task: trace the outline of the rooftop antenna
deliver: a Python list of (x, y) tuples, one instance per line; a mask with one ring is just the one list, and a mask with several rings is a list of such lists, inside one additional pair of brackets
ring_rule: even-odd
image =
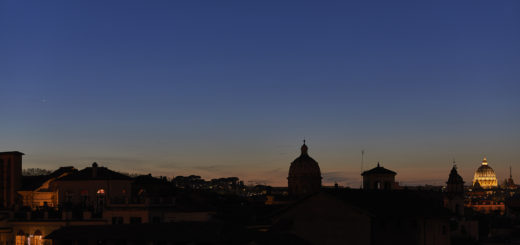
[(512, 168), (510, 164), (510, 179), (512, 179)]
[[(363, 174), (364, 166), (364, 156), (365, 150), (363, 150), (365, 149), (361, 150), (361, 175)], [(361, 177), (360, 189), (364, 188), (363, 187), (363, 177)]]
[(361, 173), (363, 173), (364, 167), (364, 156), (365, 150), (361, 150)]

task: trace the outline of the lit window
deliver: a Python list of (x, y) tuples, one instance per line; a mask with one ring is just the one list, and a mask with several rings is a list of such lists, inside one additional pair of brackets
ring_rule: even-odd
[(105, 190), (103, 189), (99, 189), (98, 191), (97, 189), (97, 194), (104, 195), (105, 194)]
[(26, 237), (24, 232), (20, 230), (17, 234), (16, 237), (15, 244), (18, 245), (25, 245), (25, 241)]
[(34, 233), (34, 235), (30, 237), (32, 238), (30, 242), (30, 245), (42, 245), (42, 234), (40, 230), (36, 230)]

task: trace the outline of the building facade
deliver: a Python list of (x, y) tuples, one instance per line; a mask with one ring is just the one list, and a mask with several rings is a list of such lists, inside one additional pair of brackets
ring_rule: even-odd
[(6, 208), (10, 208), (16, 203), (17, 195), (16, 193), (20, 188), (22, 184), (22, 159), (23, 153), (16, 151), (10, 152), (0, 152), (0, 207)]

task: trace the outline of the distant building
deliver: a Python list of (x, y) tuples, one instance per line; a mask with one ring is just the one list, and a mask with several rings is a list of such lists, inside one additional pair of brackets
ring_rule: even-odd
[(58, 207), (58, 197), (59, 195), (57, 186), (54, 184), (56, 180), (68, 175), (77, 171), (74, 167), (60, 167), (59, 169), (47, 175), (29, 176), (22, 176), (22, 186), (18, 193), (22, 198), (22, 206), (29, 207), (34, 210), (40, 207)]
[(9, 208), (13, 206), (16, 202), (16, 191), (19, 190), (22, 184), (22, 159), (23, 153), (16, 151), (10, 152), (0, 152), (0, 206), (4, 208)]
[(452, 239), (467, 241), (478, 241), (478, 221), (466, 218), (464, 215), (465, 204), (464, 187), (464, 182), (462, 177), (458, 174), (455, 162), (450, 172), (444, 195), (444, 206), (451, 211), (452, 214), (450, 227), (451, 231)]
[(510, 174), (509, 178), (505, 180), (502, 186), (503, 189), (516, 190), (518, 187), (515, 183), (512, 176), (512, 168), (510, 165)]
[(105, 167), (99, 167), (97, 163), (93, 163), (92, 166), (65, 176), (55, 181), (56, 187), (60, 193), (58, 197), (58, 203), (65, 205), (81, 205), (86, 208), (93, 208), (98, 210), (104, 206), (109, 202), (114, 204), (127, 202), (131, 192), (131, 184), (133, 180), (128, 176), (111, 170)]
[(445, 206), (453, 212), (453, 213), (461, 216), (464, 215), (464, 182), (462, 177), (458, 174), (455, 164), (450, 172), (447, 184), (445, 202)]
[(312, 158), (308, 154), (308, 148), (304, 140), (304, 143), (301, 148), (301, 155), (292, 162), (290, 166), (288, 178), (288, 189), (289, 195), (296, 196), (302, 196), (319, 192), (321, 185), (322, 180), (320, 168), (317, 162)]
[(473, 186), (478, 188), (489, 189), (498, 187), (498, 185), (496, 175), (494, 171), (488, 164), (486, 157), (485, 156), (482, 162), (482, 165), (476, 170), (473, 181)]
[(196, 175), (192, 175), (188, 176), (177, 176), (171, 180), (176, 188), (188, 190), (209, 190), (223, 194), (244, 194), (245, 188), (243, 181), (240, 181), (238, 177), (234, 177), (218, 178), (207, 181)]
[(391, 190), (396, 189), (397, 185), (395, 181), (395, 176), (397, 173), (395, 172), (380, 166), (379, 162), (376, 167), (372, 169), (365, 171), (361, 174), (363, 177), (363, 189), (368, 190)]

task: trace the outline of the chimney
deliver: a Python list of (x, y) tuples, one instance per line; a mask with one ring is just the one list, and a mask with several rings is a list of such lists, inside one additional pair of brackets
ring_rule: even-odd
[(95, 161), (92, 165), (92, 178), (96, 178), (97, 176), (97, 171), (98, 165)]

